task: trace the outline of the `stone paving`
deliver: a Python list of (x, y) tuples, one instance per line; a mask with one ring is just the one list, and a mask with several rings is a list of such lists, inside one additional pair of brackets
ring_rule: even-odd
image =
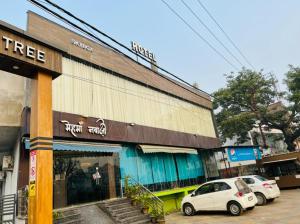
[(232, 224), (300, 224), (300, 189), (295, 189), (291, 190), (281, 190), (281, 197), (275, 200), (275, 201), (264, 206), (256, 207), (251, 211), (245, 211), (241, 216), (235, 217), (229, 215), (225, 212), (200, 212), (194, 216), (190, 217), (185, 216), (180, 212), (174, 213), (166, 217), (167, 224)]

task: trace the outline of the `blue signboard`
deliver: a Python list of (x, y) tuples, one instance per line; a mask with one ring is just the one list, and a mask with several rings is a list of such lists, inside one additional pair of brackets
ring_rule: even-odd
[(228, 155), (230, 162), (248, 161), (251, 160), (257, 160), (261, 159), (261, 155), (260, 151), (258, 147), (228, 147), (227, 150)]

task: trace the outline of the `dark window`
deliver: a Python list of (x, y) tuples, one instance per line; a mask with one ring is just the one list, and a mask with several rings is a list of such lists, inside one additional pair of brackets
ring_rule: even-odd
[(254, 184), (255, 182), (256, 181), (252, 178), (241, 178), (248, 184)]
[(261, 176), (256, 175), (258, 176), (255, 176), (258, 180), (263, 181), (267, 181), (269, 180)]
[(206, 184), (202, 186), (196, 190), (195, 195), (201, 195), (213, 192), (214, 191), (213, 186), (212, 184)]
[(222, 191), (231, 189), (231, 187), (227, 184), (223, 182), (219, 182), (221, 183), (213, 183), (214, 192)]
[(245, 194), (248, 193), (252, 192), (251, 191), (251, 190), (248, 186), (242, 179), (239, 179), (235, 181), (235, 184), (238, 190), (239, 191)]
[(264, 166), (265, 170), (265, 174), (269, 177), (279, 176), (294, 175), (299, 174), (300, 172), (300, 162), (297, 160), (291, 160), (287, 161), (282, 161), (275, 163), (265, 164)]

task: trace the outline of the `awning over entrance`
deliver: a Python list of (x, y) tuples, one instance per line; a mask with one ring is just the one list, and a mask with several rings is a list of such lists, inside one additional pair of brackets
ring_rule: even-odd
[[(104, 152), (117, 153), (121, 151), (122, 150), (122, 146), (117, 144), (108, 144), (90, 143), (84, 142), (68, 141), (64, 141), (54, 140), (53, 143), (53, 150), (62, 151), (70, 151), (89, 152)], [(25, 147), (26, 149), (30, 149), (30, 143), (29, 138), (25, 139)]]
[(193, 154), (197, 154), (197, 150), (195, 149), (187, 148), (171, 147), (163, 146), (145, 145), (139, 145), (139, 149), (140, 147), (144, 153), (157, 153), (161, 152), (166, 153), (182, 153)]
[(298, 157), (294, 157), (292, 158), (284, 159), (271, 161), (263, 162), (263, 164), (277, 163), (282, 162), (290, 161), (298, 159), (296, 158)]

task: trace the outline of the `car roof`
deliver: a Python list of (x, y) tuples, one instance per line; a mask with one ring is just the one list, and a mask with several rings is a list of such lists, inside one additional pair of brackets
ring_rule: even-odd
[(232, 182), (236, 181), (237, 178), (226, 178), (222, 179), (218, 179), (211, 181), (209, 181), (202, 184), (212, 183), (219, 182), (234, 183)]
[(258, 175), (246, 175), (244, 176), (239, 176), (239, 178), (254, 178)]

